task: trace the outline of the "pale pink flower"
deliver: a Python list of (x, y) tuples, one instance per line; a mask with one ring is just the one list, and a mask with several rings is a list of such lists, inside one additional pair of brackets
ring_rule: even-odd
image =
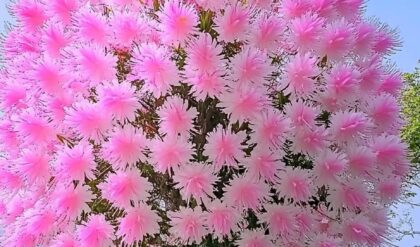
[(336, 1), (334, 4), (337, 11), (340, 16), (343, 16), (349, 19), (351, 19), (359, 14), (363, 6), (364, 2), (363, 0), (348, 0), (342, 1)]
[(370, 124), (366, 114), (359, 112), (337, 112), (331, 116), (330, 120), (331, 124), (329, 130), (333, 138), (338, 141), (343, 142), (351, 142), (357, 140), (366, 133)]
[(240, 85), (244, 85), (253, 84), (260, 85), (264, 83), (266, 78), (271, 74), (273, 69), (269, 63), (267, 55), (263, 52), (257, 49), (250, 47), (244, 49), (238, 54), (233, 57), (231, 61), (232, 71), (233, 72), (232, 77)]
[(204, 164), (197, 164), (196, 163), (183, 165), (181, 168), (175, 170), (175, 174), (173, 177), (174, 182), (178, 184), (174, 186), (179, 189), (181, 194), (182, 198), (188, 201), (190, 200), (190, 197), (192, 197), (198, 201), (205, 201), (208, 196), (213, 196), (213, 186), (218, 178), (213, 174), (213, 170), (211, 166)]
[(205, 72), (201, 72), (190, 70), (189, 71), (187, 67), (186, 76), (186, 82), (192, 85), (192, 90), (197, 98), (197, 99), (201, 100), (205, 100), (206, 97), (220, 97), (228, 81), (226, 80), (222, 70), (218, 70), (210, 73)]
[(129, 125), (127, 125), (122, 128), (117, 128), (109, 137), (108, 141), (103, 144), (102, 151), (102, 157), (109, 161), (115, 168), (120, 169), (124, 169), (128, 166), (133, 166), (139, 161), (146, 161), (146, 157), (143, 153), (148, 145), (148, 141), (143, 133), (139, 130)]
[(56, 188), (53, 194), (53, 198), (52, 202), (53, 208), (57, 211), (57, 215), (63, 216), (72, 220), (77, 219), (83, 211), (87, 213), (91, 210), (87, 204), (89, 202), (94, 198), (92, 192), (88, 190), (87, 186), (80, 185), (75, 188), (72, 186), (63, 186)]
[(394, 73), (387, 74), (382, 76), (382, 79), (380, 83), (378, 91), (381, 92), (387, 93), (393, 95), (394, 97), (398, 95), (399, 92), (403, 86), (404, 83), (401, 74), (397, 72), (392, 72)]
[(224, 8), (227, 0), (194, 0), (198, 5), (205, 9), (207, 9), (211, 10), (215, 12), (219, 10)]
[(174, 62), (170, 60), (168, 51), (162, 47), (158, 46), (154, 44), (144, 44), (140, 46), (138, 51), (133, 54), (135, 61), (133, 68), (133, 73), (137, 78), (145, 80), (143, 87), (143, 91), (152, 93), (155, 97), (159, 97), (166, 94), (170, 90), (171, 86), (177, 84), (180, 78), (179, 77), (177, 68)]
[(356, 53), (362, 56), (365, 56), (369, 54), (373, 46), (375, 37), (375, 28), (372, 24), (363, 22), (361, 22), (355, 26), (355, 37), (354, 44)]
[(215, 30), (220, 34), (218, 39), (227, 42), (232, 42), (236, 40), (243, 40), (246, 38), (249, 27), (249, 14), (250, 16), (249, 10), (244, 7), (240, 4), (235, 4), (229, 5), (224, 9), (224, 15), (217, 15), (214, 21), (216, 25)]
[(402, 45), (401, 44), (399, 40), (398, 33), (396, 29), (392, 29), (386, 25), (383, 24), (375, 34), (375, 38), (373, 46), (373, 50), (377, 53), (382, 54), (389, 54), (394, 52), (396, 48), (397, 48)]
[(324, 21), (323, 19), (312, 13), (308, 13), (298, 18), (293, 19), (290, 26), (291, 30), (291, 38), (298, 50), (303, 51), (314, 49), (314, 45), (317, 45), (321, 35), (321, 32)]
[(376, 159), (375, 155), (371, 149), (365, 146), (355, 145), (350, 147), (349, 147), (346, 153), (347, 158), (348, 160), (348, 164), (349, 170), (353, 173), (357, 175), (362, 175), (366, 172), (370, 172), (374, 170), (376, 166)]
[[(285, 28), (280, 18), (274, 16), (263, 15), (262, 14), (255, 24), (256, 25), (255, 29), (251, 31), (249, 39), (251, 45), (256, 47), (261, 50), (269, 52), (274, 52), (278, 47), (281, 41), (283, 32), (284, 32)], [(271, 0), (265, 2), (271, 2)], [(260, 0), (253, 0), (258, 1)]]
[(233, 208), (228, 206), (224, 203), (218, 200), (217, 200), (205, 205), (209, 212), (206, 215), (206, 223), (209, 229), (209, 231), (213, 233), (217, 238), (221, 239), (224, 237), (229, 235), (232, 231), (236, 231), (239, 229), (238, 225), (241, 215)]
[(81, 101), (83, 102), (76, 103), (74, 107), (68, 110), (68, 114), (66, 118), (67, 123), (75, 130), (80, 137), (95, 140), (93, 141), (98, 141), (102, 139), (103, 135), (105, 135), (112, 126), (112, 120), (111, 116), (108, 111), (104, 108), (98, 105), (98, 103), (93, 104), (86, 101)]
[(204, 214), (198, 206), (194, 210), (190, 208), (181, 208), (180, 211), (170, 213), (171, 224), (172, 226), (169, 230), (174, 237), (180, 240), (182, 244), (200, 243), (202, 238), (208, 233), (206, 227), (206, 219)]
[(325, 55), (328, 59), (333, 60), (342, 60), (344, 56), (348, 53), (354, 43), (353, 28), (348, 22), (342, 19), (329, 24), (328, 23), (323, 33), (320, 36), (319, 47), (321, 55)]
[(93, 151), (92, 147), (85, 141), (83, 141), (78, 144), (72, 148), (65, 147), (58, 152), (56, 163), (56, 171), (60, 178), (64, 180), (75, 180), (84, 181), (85, 177), (90, 179), (94, 178), (93, 170), (94, 170), (96, 166), (94, 158)]
[(285, 112), (286, 116), (290, 119), (291, 123), (292, 126), (297, 127), (309, 127), (314, 126), (316, 117), (319, 113), (319, 109), (316, 108), (311, 106), (308, 106), (305, 102), (301, 101), (296, 101), (285, 106)]
[(368, 58), (362, 59), (361, 60), (357, 62), (357, 67), (358, 66), (361, 73), (360, 74), (360, 84), (359, 86), (360, 90), (365, 91), (372, 91), (377, 90), (378, 87), (383, 75), (383, 70), (380, 63), (381, 61), (379, 56), (378, 55), (374, 55), (374, 56)]
[(138, 98), (137, 99), (135, 88), (126, 82), (119, 83), (113, 82), (115, 83), (105, 85), (98, 89), (99, 99), (99, 104), (110, 113), (119, 121), (124, 121), (126, 118), (130, 121), (134, 121), (136, 116), (136, 110), (140, 109), (141, 105)]
[(316, 66), (316, 58), (312, 57), (309, 53), (303, 54), (305, 55), (300, 54), (296, 55), (286, 66), (286, 76), (285, 81), (288, 85), (288, 87), (285, 91), (285, 93), (293, 93), (299, 96), (303, 96), (310, 95), (314, 92), (315, 88), (315, 80), (311, 78), (316, 76), (319, 72)]
[(88, 221), (85, 225), (79, 225), (77, 228), (77, 236), (82, 246), (97, 247), (107, 247), (112, 245), (112, 241), (114, 236), (114, 231), (113, 227), (110, 223), (106, 221), (104, 215), (91, 215)]
[(284, 117), (280, 112), (272, 110), (261, 112), (259, 116), (254, 119), (252, 128), (254, 132), (250, 134), (251, 142), (257, 143), (259, 146), (278, 147), (284, 142), (284, 138), (285, 134), (289, 131), (290, 127), (290, 120)]
[(169, 0), (165, 2), (159, 15), (161, 23), (160, 26), (162, 38), (165, 43), (177, 45), (182, 44), (193, 34), (195, 30), (195, 26), (198, 22), (198, 18), (196, 13), (193, 7), (189, 5), (184, 4), (179, 0)]
[(106, 43), (108, 38), (109, 32), (109, 27), (105, 19), (102, 15), (98, 15), (94, 13), (86, 11), (82, 13), (77, 17), (78, 23), (79, 32), (80, 37), (88, 41), (92, 41), (102, 45)]
[(51, 233), (51, 231), (55, 230), (57, 218), (57, 215), (51, 210), (42, 210), (41, 212), (36, 209), (33, 210), (36, 212), (32, 212), (30, 213), (34, 215), (28, 216), (30, 217), (25, 228), (27, 231), (36, 236), (43, 235), (47, 235)]
[(330, 199), (332, 206), (338, 209), (345, 207), (351, 210), (365, 209), (368, 205), (369, 199), (368, 191), (366, 191), (367, 186), (363, 182), (362, 180), (352, 180), (350, 183), (346, 184), (335, 185), (333, 190), (330, 191)]
[[(117, 47), (126, 48), (130, 48), (134, 42), (138, 42), (143, 36), (146, 29), (145, 25), (141, 22), (139, 18), (131, 15), (131, 13), (121, 13), (115, 15), (112, 19), (111, 24), (112, 22), (112, 30), (114, 33), (114, 37), (115, 41), (114, 42)], [(128, 1), (133, 2), (133, 0)]]
[(148, 191), (152, 191), (152, 185), (148, 181), (148, 180), (140, 175), (139, 171), (133, 170), (127, 171), (117, 171), (117, 173), (109, 175), (105, 183), (103, 183), (98, 186), (102, 191), (102, 196), (110, 201), (119, 207), (126, 208), (130, 207), (132, 200), (136, 206), (139, 201), (146, 201), (150, 195)]
[(117, 69), (116, 71), (117, 59), (111, 54), (105, 54), (105, 52), (99, 48), (95, 47), (84, 47), (79, 50), (79, 57), (80, 71), (83, 76), (86, 76), (87, 80), (91, 81), (92, 85), (95, 85), (103, 81), (111, 81), (116, 79)]
[(333, 236), (329, 236), (326, 234), (320, 234), (322, 235), (315, 236), (315, 238), (313, 242), (308, 246), (311, 247), (337, 247), (342, 246), (342, 245), (341, 241)]
[(308, 154), (313, 156), (325, 150), (327, 143), (327, 135), (326, 130), (322, 127), (314, 127), (313, 129), (309, 129), (305, 128), (301, 129), (297, 129), (294, 137), (293, 138), (292, 150), (297, 153), (299, 152)]
[(167, 171), (170, 173), (171, 169), (186, 163), (191, 159), (193, 151), (192, 148), (192, 144), (183, 138), (171, 137), (166, 137), (161, 141), (156, 139), (151, 142), (150, 149), (151, 152), (150, 157), (151, 163), (153, 164), (155, 169), (160, 172), (163, 173)]
[(160, 132), (171, 136), (180, 134), (186, 136), (193, 127), (193, 119), (195, 119), (197, 115), (197, 112), (195, 108), (191, 107), (188, 110), (188, 104), (181, 98), (174, 96), (167, 98), (164, 104), (157, 112), (161, 120), (160, 125)]
[(263, 230), (254, 231), (248, 230), (244, 230), (241, 235), (240, 240), (238, 240), (237, 244), (241, 247), (275, 247), (275, 246), (271, 241), (269, 236), (264, 234)]
[(386, 93), (383, 93), (373, 98), (369, 99), (369, 104), (366, 110), (368, 114), (372, 119), (376, 126), (382, 129), (386, 128), (395, 123), (399, 120), (399, 115), (400, 109), (396, 98)]
[(279, 175), (280, 184), (278, 188), (281, 195), (285, 195), (286, 197), (291, 198), (295, 201), (304, 201), (308, 200), (311, 196), (313, 192), (311, 188), (312, 188), (312, 180), (308, 171), (297, 168), (293, 169), (289, 167), (285, 167), (283, 171)]
[(280, 155), (276, 153), (264, 148), (265, 147), (259, 148), (258, 149), (258, 145), (252, 152), (250, 157), (247, 157), (241, 162), (247, 170), (247, 173), (251, 178), (265, 180), (271, 182), (276, 182), (278, 179), (277, 175), (282, 164)]
[(262, 181), (254, 180), (250, 178), (245, 176), (235, 177), (225, 189), (225, 194), (224, 192), (223, 198), (227, 205), (232, 206), (239, 209), (250, 209), (257, 210), (269, 195), (269, 186)]
[(80, 5), (79, 1), (75, 0), (52, 0), (50, 4), (48, 5), (49, 9), (49, 11), (54, 15), (52, 16), (57, 16), (60, 21), (64, 24), (69, 24), (73, 15), (80, 6)]
[(234, 89), (231, 91), (225, 91), (220, 97), (220, 107), (222, 107), (224, 112), (228, 114), (231, 121), (234, 122), (238, 121), (241, 123), (245, 121), (254, 120), (259, 112), (261, 112), (268, 103), (268, 97), (263, 90), (255, 87), (244, 87), (240, 89)]
[(344, 172), (347, 166), (347, 160), (344, 154), (336, 152), (330, 150), (326, 150), (315, 159), (314, 164), (314, 168), (313, 172), (317, 178), (313, 181), (321, 185), (335, 184), (338, 180), (338, 176)]
[(376, 157), (379, 167), (384, 167), (391, 166), (398, 161), (403, 159), (404, 155), (405, 157), (407, 147), (397, 136), (391, 135), (386, 135), (384, 134), (374, 138), (370, 146)]
[(218, 45), (216, 41), (211, 39), (213, 38), (207, 33), (200, 33), (197, 39), (192, 42), (188, 47), (186, 53), (187, 51), (188, 56), (186, 59), (187, 68), (195, 71), (212, 73), (220, 68), (222, 63), (222, 55), (221, 57), (222, 50), (222, 46)]
[(363, 215), (353, 215), (346, 217), (341, 226), (342, 227), (341, 232), (343, 233), (343, 237), (344, 243), (348, 244), (352, 243), (361, 245), (366, 244), (369, 246), (378, 246), (381, 242), (382, 237), (375, 232), (373, 225), (367, 217)]
[(384, 202), (389, 203), (393, 201), (398, 199), (401, 193), (401, 182), (399, 178), (395, 177), (390, 177), (383, 180), (384, 181), (379, 181), (376, 187), (377, 192), (380, 197)]
[(338, 97), (343, 99), (347, 98), (351, 96), (356, 92), (358, 83), (360, 82), (360, 72), (351, 67), (346, 65), (339, 64), (332, 68), (331, 72), (326, 76), (327, 88), (332, 94)]
[(58, 234), (54, 240), (53, 239), (51, 247), (76, 247), (77, 245), (77, 243), (75, 237), (72, 233), (63, 232), (63, 233)]
[(284, 237), (288, 235), (292, 234), (296, 227), (296, 223), (293, 214), (293, 210), (290, 206), (278, 205), (274, 204), (270, 204), (265, 207), (267, 211), (260, 216), (261, 220), (267, 223), (271, 234), (275, 234)]
[(243, 156), (241, 143), (245, 141), (245, 133), (241, 132), (235, 134), (225, 130), (219, 125), (213, 132), (211, 132), (207, 138), (208, 143), (204, 147), (203, 154), (209, 158), (216, 170), (221, 170), (222, 166), (235, 167), (237, 166), (237, 160), (242, 158)]
[(127, 210), (127, 214), (120, 220), (119, 227), (116, 234), (122, 237), (123, 241), (127, 244), (131, 245), (137, 241), (142, 241), (146, 235), (153, 235), (159, 233), (159, 227), (158, 220), (159, 222), (159, 217), (156, 212), (151, 209), (151, 207), (143, 203), (139, 203), (135, 208), (131, 208)]

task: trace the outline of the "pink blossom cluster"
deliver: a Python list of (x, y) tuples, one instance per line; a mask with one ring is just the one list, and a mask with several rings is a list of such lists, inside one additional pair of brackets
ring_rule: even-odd
[[(389, 240), (388, 208), (399, 197), (401, 184), (409, 169), (406, 146), (398, 137), (402, 122), (397, 100), (402, 83), (400, 75), (385, 59), (400, 45), (394, 30), (376, 20), (363, 18), (363, 0), (188, 0), (17, 0), (10, 8), (18, 23), (2, 39), (1, 50), (4, 63), (0, 73), (0, 206), (0, 246), (104, 247), (123, 244), (132, 245), (157, 236), (166, 244), (178, 245), (199, 244), (210, 237), (242, 247), (307, 246), (311, 247), (378, 246)], [(149, 174), (167, 178), (165, 186), (179, 193), (181, 203), (173, 207), (159, 195), (155, 177)]]

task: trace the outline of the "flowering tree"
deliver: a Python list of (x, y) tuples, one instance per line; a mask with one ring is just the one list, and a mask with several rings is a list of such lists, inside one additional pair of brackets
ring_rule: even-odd
[(165, 0), (21, 0), (10, 6), (18, 21), (1, 43), (5, 63), (1, 71), (0, 102), (2, 114), (0, 127), (0, 213), (4, 232), (0, 238), (1, 246), (172, 246), (189, 245), (259, 247), (292, 246), (330, 247), (337, 246), (378, 246), (388, 241), (388, 207), (399, 196), (401, 183), (408, 172), (406, 146), (399, 138), (401, 122), (397, 100), (402, 83), (399, 72), (382, 61), (400, 44), (393, 30), (380, 22), (362, 19), (363, 0), (243, 0)]

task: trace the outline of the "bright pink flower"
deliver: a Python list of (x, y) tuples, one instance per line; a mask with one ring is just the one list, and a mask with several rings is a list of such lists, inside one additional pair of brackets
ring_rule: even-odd
[(265, 180), (271, 182), (275, 182), (278, 180), (277, 176), (279, 169), (282, 164), (280, 160), (281, 156), (273, 152), (264, 148), (264, 147), (260, 148), (256, 147), (253, 151), (250, 157), (243, 159), (242, 163), (247, 170), (247, 174), (253, 179), (261, 180)]
[(364, 1), (362, 0), (339, 0), (334, 3), (337, 11), (340, 16), (343, 16), (347, 18), (353, 18), (353, 17), (358, 15), (363, 5)]
[(44, 210), (41, 212), (32, 212), (30, 213), (34, 215), (31, 215), (27, 226), (25, 227), (27, 231), (36, 236), (42, 235), (46, 235), (50, 234), (53, 229), (54, 231), (56, 220), (57, 222), (57, 215), (52, 211), (48, 210)]
[(328, 59), (333, 60), (341, 60), (349, 51), (354, 43), (353, 31), (353, 27), (347, 22), (343, 19), (336, 21), (327, 25), (322, 35), (320, 35), (320, 51), (321, 55), (325, 55)]
[(366, 114), (359, 112), (338, 112), (331, 116), (330, 120), (331, 124), (329, 130), (335, 140), (342, 142), (350, 142), (358, 140), (362, 136), (366, 133), (370, 124)]
[(237, 166), (237, 160), (242, 158), (243, 156), (241, 143), (245, 141), (245, 133), (241, 132), (235, 134), (223, 129), (219, 126), (212, 132), (211, 132), (207, 138), (208, 143), (204, 146), (204, 150), (203, 154), (209, 157), (209, 161), (211, 161), (216, 170), (221, 170), (222, 166), (235, 167)]
[(45, 62), (45, 63), (39, 65), (36, 70), (35, 74), (35, 78), (39, 81), (39, 85), (41, 89), (47, 93), (53, 94), (57, 94), (62, 92), (64, 81), (65, 83), (65, 78), (63, 74), (60, 70), (59, 66), (53, 63), (49, 62)]
[[(123, 14), (118, 14), (113, 17), (112, 22), (112, 31), (114, 32), (115, 44), (117, 47), (126, 48), (130, 48), (134, 42), (139, 41), (142, 37), (146, 28), (140, 20), (134, 16), (130, 15), (132, 13), (121, 13)], [(134, 0), (128, 0), (132, 2)]]
[(213, 170), (211, 166), (204, 164), (200, 164), (187, 164), (176, 170), (173, 179), (176, 184), (175, 187), (179, 189), (182, 197), (188, 201), (190, 200), (190, 197), (192, 197), (198, 201), (204, 201), (209, 196), (213, 196), (213, 186), (217, 179), (215, 174), (213, 174)]
[(357, 62), (357, 65), (360, 69), (360, 83), (359, 87), (361, 91), (372, 91), (377, 89), (379, 85), (378, 85), (381, 80), (383, 72), (381, 66), (380, 62), (380, 57), (376, 55), (368, 58), (366, 58)]
[(201, 33), (196, 40), (191, 43), (187, 49), (187, 54), (189, 55), (186, 60), (186, 63), (189, 69), (201, 72), (206, 72), (211, 73), (219, 69), (222, 62), (222, 56), (221, 58), (222, 51), (222, 47), (214, 40), (212, 38), (209, 34), (205, 33)]
[(264, 234), (264, 231), (260, 230), (258, 231), (244, 230), (244, 232), (242, 232), (240, 240), (237, 242), (240, 247), (273, 247), (275, 246), (271, 241), (269, 236)]
[(127, 213), (120, 221), (119, 227), (117, 231), (117, 235), (122, 237), (124, 242), (130, 245), (137, 241), (143, 241), (143, 238), (147, 235), (153, 235), (159, 233), (159, 227), (158, 220), (159, 222), (159, 217), (156, 212), (151, 209), (151, 207), (143, 203), (139, 203), (135, 208), (130, 208)]
[(238, 230), (238, 225), (240, 218), (240, 214), (233, 208), (226, 205), (220, 201), (216, 200), (206, 206), (209, 211), (206, 216), (206, 223), (209, 228), (210, 232), (212, 232), (217, 238), (221, 239), (226, 236), (227, 236), (233, 231)]
[(78, 144), (72, 148), (64, 147), (58, 154), (56, 165), (56, 171), (60, 179), (67, 180), (75, 180), (84, 181), (85, 176), (90, 179), (94, 178), (93, 170), (94, 170), (96, 166), (94, 158), (93, 151), (92, 147), (85, 141), (83, 141)]
[(75, 0), (52, 0), (50, 5), (49, 3), (48, 7), (49, 5), (49, 10), (53, 15), (58, 17), (58, 19), (64, 24), (69, 24), (74, 13), (79, 7), (79, 1)]
[(155, 97), (159, 97), (166, 94), (170, 90), (171, 86), (178, 83), (179, 79), (177, 68), (174, 62), (169, 59), (169, 52), (162, 47), (157, 46), (153, 44), (147, 44), (140, 46), (138, 52), (134, 53), (135, 63), (133, 69), (133, 73), (140, 79), (144, 79), (145, 83), (143, 86), (143, 91), (152, 93)]
[(75, 188), (72, 186), (64, 186), (56, 188), (53, 194), (53, 208), (57, 211), (57, 215), (62, 216), (71, 220), (77, 219), (83, 211), (87, 213), (91, 210), (87, 204), (94, 198), (92, 192), (88, 190), (89, 189), (85, 186), (80, 185)]
[(339, 175), (345, 171), (347, 165), (347, 161), (344, 155), (345, 154), (329, 151), (325, 151), (320, 155), (318, 156), (314, 162), (314, 174), (318, 177), (315, 180), (316, 183), (323, 185), (335, 184), (337, 181)]
[(285, 167), (283, 172), (279, 174), (280, 179), (279, 192), (281, 195), (285, 195), (286, 197), (291, 198), (295, 201), (305, 201), (309, 199), (313, 192), (311, 188), (312, 181), (309, 172), (298, 168), (292, 169), (288, 167)]
[(283, 117), (281, 113), (277, 111), (263, 111), (258, 117), (253, 120), (253, 128), (254, 132), (250, 134), (251, 142), (256, 143), (260, 146), (277, 147), (283, 143), (285, 134), (289, 131), (290, 127), (290, 119)]
[(355, 38), (354, 42), (356, 53), (362, 56), (365, 56), (369, 54), (372, 48), (375, 37), (375, 28), (372, 24), (363, 22), (360, 22), (355, 28)]
[(175, 136), (179, 134), (184, 135), (188, 134), (193, 127), (193, 119), (197, 117), (197, 112), (195, 108), (188, 108), (188, 104), (182, 99), (178, 97), (173, 96), (166, 99), (164, 104), (157, 112), (161, 120), (160, 125), (160, 132), (168, 135)]
[(34, 32), (43, 25), (47, 18), (45, 11), (45, 6), (39, 2), (34, 0), (22, 0), (15, 4), (12, 9), (16, 15), (18, 19), (27, 30), (31, 32)]
[(238, 121), (241, 123), (245, 121), (254, 120), (259, 112), (261, 112), (268, 103), (267, 98), (264, 91), (258, 88), (249, 86), (251, 87), (244, 87), (240, 89), (232, 89), (232, 91), (227, 91), (220, 96), (220, 107), (222, 107), (224, 112), (228, 114), (231, 121), (234, 122)]
[(249, 26), (249, 10), (244, 7), (240, 4), (234, 4), (227, 6), (224, 10), (224, 15), (218, 15), (214, 21), (216, 25), (215, 29), (219, 34), (219, 40), (227, 42), (232, 42), (236, 40), (245, 40)]
[(103, 16), (99, 15), (89, 12), (83, 12), (78, 18), (78, 25), (81, 38), (86, 39), (86, 41), (92, 41), (101, 45), (106, 44), (108, 37), (109, 33), (108, 26)]
[(7, 167), (5, 163), (4, 165), (2, 161), (1, 166), (3, 168), (0, 168), (0, 188), (2, 188), (2, 190), (17, 190), (21, 188), (23, 184), (22, 178), (15, 172), (10, 171), (3, 167)]
[(320, 38), (320, 33), (322, 29), (322, 25), (324, 24), (324, 20), (318, 17), (317, 15), (308, 13), (298, 18), (292, 20), (290, 28), (291, 28), (291, 37), (296, 46), (300, 51), (304, 51), (314, 49), (314, 45), (317, 45)]
[(115, 68), (117, 60), (113, 55), (109, 54), (105, 54), (104, 51), (99, 48), (90, 47), (88, 48), (86, 47), (79, 50), (79, 59), (81, 74), (91, 81), (92, 84), (95, 85), (103, 81), (113, 81), (116, 77), (116, 68)]
[(38, 113), (34, 112), (23, 112), (20, 117), (21, 117), (20, 121), (16, 125), (16, 130), (19, 136), (25, 138), (25, 142), (32, 144), (36, 143), (39, 145), (45, 144), (50, 141), (54, 136), (54, 130), (53, 126), (49, 123), (47, 119), (43, 117)]
[(394, 97), (398, 95), (398, 93), (401, 89), (402, 88), (404, 83), (402, 79), (401, 74), (397, 72), (395, 72), (383, 76), (381, 81), (379, 87), (378, 91), (381, 92), (388, 93), (394, 96)]
[(108, 111), (104, 108), (99, 106), (98, 103), (94, 104), (85, 101), (76, 103), (75, 107), (70, 109), (67, 116), (66, 120), (81, 137), (91, 139), (97, 141), (101, 140), (103, 135), (110, 129), (112, 125), (112, 121), (111, 116)]
[(98, 185), (102, 192), (103, 197), (107, 199), (119, 207), (126, 208), (130, 207), (131, 200), (137, 205), (139, 201), (145, 201), (150, 195), (148, 191), (152, 191), (152, 186), (146, 178), (142, 177), (138, 171), (134, 170), (125, 171), (119, 171), (115, 174), (111, 174), (107, 179), (105, 183)]
[(296, 225), (295, 220), (293, 216), (293, 211), (291, 207), (281, 205), (272, 204), (265, 206), (267, 212), (262, 214), (260, 218), (265, 222), (267, 222), (271, 234), (281, 235), (282, 237), (286, 237), (287, 235), (292, 234), (295, 229)]
[(235, 177), (225, 189), (225, 192), (223, 198), (227, 205), (235, 207), (239, 209), (250, 209), (257, 210), (259, 207), (269, 195), (269, 186), (262, 181), (257, 181), (245, 176), (240, 177)]
[(373, 50), (378, 53), (381, 54), (389, 54), (393, 52), (394, 52), (397, 47), (401, 46), (396, 29), (392, 29), (386, 25), (382, 25), (377, 31), (375, 36), (375, 40), (373, 46)]
[(285, 83), (287, 83), (288, 87), (285, 91), (285, 93), (293, 93), (298, 96), (302, 96), (309, 95), (313, 93), (315, 89), (315, 82), (312, 78), (316, 76), (319, 72), (316, 66), (316, 58), (312, 57), (309, 53), (303, 55), (299, 54), (294, 57), (286, 66), (286, 74)]
[(387, 167), (400, 160), (402, 160), (406, 153), (406, 145), (396, 136), (383, 134), (383, 135), (374, 138), (371, 144), (371, 148), (376, 156), (378, 163), (379, 167)]
[(223, 77), (223, 71), (219, 70), (209, 73), (203, 72), (203, 73), (196, 71), (188, 70), (186, 71), (187, 83), (192, 84), (192, 90), (196, 96), (200, 100), (205, 100), (206, 97), (220, 97), (228, 81)]
[(114, 235), (114, 231), (113, 227), (110, 223), (106, 221), (104, 215), (91, 215), (88, 222), (84, 225), (78, 226), (77, 231), (77, 235), (81, 245), (83, 246), (96, 247), (106, 247), (112, 245), (112, 240)]
[(326, 76), (327, 88), (334, 95), (340, 98), (344, 99), (353, 96), (357, 88), (357, 86), (360, 80), (360, 73), (356, 70), (348, 66), (340, 64), (332, 68), (331, 72)]
[(104, 86), (99, 89), (99, 104), (110, 113), (113, 114), (116, 119), (123, 122), (126, 118), (130, 121), (134, 121), (136, 116), (136, 110), (140, 109), (141, 105), (136, 95), (135, 89), (130, 84), (126, 82), (118, 83), (114, 82), (114, 83)]
[(14, 107), (18, 107), (19, 108), (24, 106), (25, 104), (25, 99), (27, 95), (26, 89), (23, 85), (15, 84), (6, 84), (8, 85), (3, 85), (0, 90), (0, 104), (3, 110), (4, 109), (9, 109)]
[(150, 148), (151, 153), (150, 155), (150, 159), (156, 170), (163, 173), (167, 171), (170, 173), (171, 169), (175, 168), (176, 166), (185, 164), (190, 160), (193, 152), (191, 143), (182, 138), (174, 137), (166, 137), (161, 141), (156, 139), (152, 141)]
[(240, 85), (254, 84), (259, 85), (263, 84), (265, 82), (265, 78), (269, 76), (272, 72), (272, 68), (265, 53), (253, 48), (248, 47), (234, 57), (231, 62), (232, 68), (232, 78)]
[[(277, 49), (282, 37), (285, 27), (279, 18), (275, 17), (276, 16), (261, 15), (259, 19), (255, 22), (256, 28), (252, 30), (249, 38), (251, 45), (261, 50), (269, 52), (273, 52)], [(265, 2), (271, 2), (271, 0)], [(260, 0), (253, 0), (258, 1)]]
[(383, 93), (373, 98), (369, 99), (369, 104), (367, 107), (367, 111), (368, 115), (372, 118), (376, 126), (377, 126), (381, 129), (391, 126), (399, 120), (399, 115), (400, 109), (398, 105), (397, 99), (389, 94)]
[(198, 22), (198, 18), (196, 13), (192, 6), (186, 5), (181, 2), (183, 1), (175, 0), (166, 1), (162, 8), (162, 11), (159, 15), (161, 22), (160, 28), (163, 41), (167, 43), (176, 45), (184, 43), (191, 36), (195, 30), (195, 26)]
[(172, 226), (169, 231), (171, 232), (174, 237), (178, 239), (184, 244), (196, 243), (200, 243), (202, 238), (208, 233), (206, 229), (205, 224), (206, 219), (204, 214), (198, 206), (194, 210), (190, 208), (181, 208), (180, 211), (175, 212), (171, 212), (170, 217), (172, 224)]
[(49, 179), (51, 175), (50, 172), (50, 167), (49, 163), (51, 158), (42, 150), (38, 149), (34, 149), (30, 150), (24, 150), (22, 156), (18, 161), (19, 165), (19, 172), (27, 181), (30, 185), (34, 183), (46, 183)]
[(75, 237), (70, 233), (63, 232), (63, 233), (58, 234), (56, 238), (53, 240), (52, 245), (51, 247), (77, 247), (77, 243)]

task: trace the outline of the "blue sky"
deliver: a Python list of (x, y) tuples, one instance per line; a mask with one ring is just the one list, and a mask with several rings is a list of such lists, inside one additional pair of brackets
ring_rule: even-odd
[[(397, 67), (404, 72), (410, 72), (414, 70), (420, 57), (420, 0), (371, 0), (367, 2), (366, 11), (366, 16), (371, 17), (376, 17), (383, 22), (387, 23), (392, 27), (399, 29), (400, 34), (403, 45), (400, 51), (395, 54), (391, 57), (391, 61), (395, 62)], [(420, 220), (415, 220), (420, 218), (420, 209), (413, 209), (408, 206), (404, 205), (402, 206), (398, 206), (397, 210), (399, 213), (403, 213), (407, 211), (411, 211), (414, 221), (414, 225), (416, 229), (420, 229)], [(5, 6), (8, 0), (0, 0), (0, 31), (4, 31), (4, 21), (10, 20), (10, 16), (8, 14)], [(405, 237), (401, 242), (396, 243), (397, 246), (411, 247), (420, 246), (420, 238)], [(414, 201), (420, 202), (420, 196), (417, 196)], [(420, 190), (416, 192), (420, 195)]]

